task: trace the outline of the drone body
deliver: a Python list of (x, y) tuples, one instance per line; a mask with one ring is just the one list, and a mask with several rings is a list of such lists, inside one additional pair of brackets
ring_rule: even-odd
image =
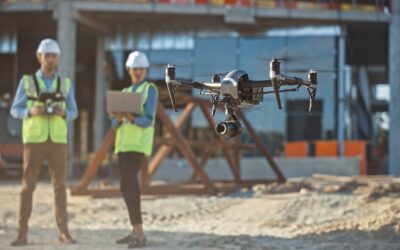
[[(269, 72), (270, 80), (253, 81), (249, 79), (247, 72), (240, 70), (233, 70), (226, 74), (214, 74), (211, 82), (189, 82), (176, 80), (175, 75), (175, 67), (169, 64), (166, 69), (166, 83), (173, 108), (177, 111), (175, 105), (175, 93), (180, 86), (184, 85), (199, 89), (201, 94), (211, 96), (211, 102), (213, 106), (212, 113), (214, 116), (218, 103), (223, 103), (227, 117), (226, 121), (218, 123), (215, 129), (218, 134), (227, 137), (235, 137), (241, 133), (241, 125), (235, 114), (236, 108), (245, 108), (257, 105), (262, 102), (264, 94), (275, 94), (278, 108), (282, 109), (280, 95), (281, 92), (297, 91), (302, 87), (306, 87), (310, 97), (309, 111), (311, 111), (313, 102), (315, 98), (317, 85), (317, 72), (311, 69), (308, 74), (308, 80), (304, 80), (300, 78), (286, 76), (280, 74), (280, 62), (273, 58), (270, 63)], [(281, 86), (295, 86), (297, 87), (286, 89), (280, 89)], [(273, 90), (264, 92), (264, 87), (271, 87)], [(221, 80), (220, 75), (225, 75)]]

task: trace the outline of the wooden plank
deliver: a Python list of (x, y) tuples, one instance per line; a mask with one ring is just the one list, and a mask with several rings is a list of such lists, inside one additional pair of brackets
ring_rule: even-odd
[[(148, 171), (149, 176), (151, 177), (155, 172), (165, 158), (172, 152), (173, 148), (172, 146), (166, 146), (162, 145), (157, 151), (149, 164)], [(186, 106), (181, 115), (178, 119), (175, 124), (175, 129), (180, 129), (190, 116), (196, 105), (194, 102), (189, 102)], [(171, 136), (171, 135), (172, 134), (168, 133), (164, 136), (167, 137), (167, 138)], [(157, 108), (157, 115), (159, 118), (159, 112)]]
[(169, 131), (172, 137), (178, 141), (177, 146), (180, 151), (185, 157), (188, 161), (196, 173), (203, 182), (208, 192), (213, 193), (216, 191), (213, 185), (210, 181), (207, 175), (204, 171), (199, 165), (195, 156), (192, 150), (184, 138), (171, 121), (165, 111), (162, 105), (158, 103), (159, 116), (161, 120), (165, 126)]
[[(203, 195), (210, 194), (208, 190), (205, 187), (203, 183), (185, 183), (183, 184), (166, 184), (149, 186), (147, 189), (141, 192), (141, 195)], [(107, 187), (99, 187), (84, 189), (71, 188), (69, 193), (73, 196), (91, 196), (99, 198), (112, 197), (120, 197), (121, 195), (119, 188), (111, 186)], [(221, 181), (215, 182), (215, 192), (233, 192), (238, 190), (242, 188), (249, 188), (252, 186), (259, 184), (268, 184), (276, 182), (275, 180), (258, 180), (242, 181), (238, 183), (235, 181), (228, 181), (225, 180)]]
[(313, 174), (312, 177), (314, 179), (327, 181), (334, 182), (339, 182), (343, 183), (350, 182), (354, 182), (355, 180), (355, 178), (348, 176), (336, 176), (332, 175), (318, 174)]
[(116, 129), (110, 129), (107, 133), (103, 142), (100, 147), (96, 152), (94, 157), (91, 161), (82, 178), (80, 182), (79, 187), (80, 189), (84, 189), (88, 187), (92, 179), (98, 170), (102, 161), (110, 150), (113, 144), (115, 137), (116, 133)]
[[(215, 150), (211, 148), (206, 148), (206, 149), (199, 163), (199, 164), (203, 169), (204, 167), (207, 162), (209, 158), (214, 152)], [(197, 176), (195, 176), (197, 175), (193, 172), (190, 178), (188, 179), (191, 181), (195, 181)]]
[(114, 187), (110, 187), (108, 188), (83, 188), (85, 189), (79, 188), (70, 188), (70, 195), (73, 196), (92, 196), (98, 198), (116, 197), (120, 197), (121, 195), (120, 191), (118, 188)]
[(313, 174), (312, 177), (313, 179), (331, 182), (343, 183), (356, 182), (360, 184), (375, 184), (394, 183), (398, 183), (400, 182), (400, 178), (398, 178), (391, 176), (374, 175), (370, 176), (339, 176), (331, 175), (317, 174)]
[[(233, 148), (237, 151), (238, 151), (242, 148), (255, 149), (255, 146), (252, 144), (243, 144), (239, 142), (238, 143), (234, 142), (222, 141), (216, 139), (214, 140), (203, 141), (193, 140), (187, 140), (188, 144), (192, 147), (197, 148), (201, 148), (212, 147), (218, 149), (225, 148), (230, 149), (228, 148)], [(175, 146), (176, 142), (173, 138), (156, 138), (155, 143), (156, 145), (160, 145)]]
[[(240, 177), (241, 175), (241, 151), (239, 147), (235, 147), (234, 150), (234, 160), (236, 164), (237, 172), (238, 170)], [(240, 136), (239, 136), (235, 138), (235, 143), (237, 144), (241, 144), (241, 140)]]
[(255, 132), (250, 123), (239, 108), (238, 110), (237, 108), (236, 112), (238, 116), (243, 122), (248, 132), (254, 141), (261, 154), (265, 157), (269, 164), (272, 169), (278, 178), (278, 181), (283, 182), (286, 180), (284, 176), (276, 163), (273, 158), (263, 144)]
[(238, 183), (234, 181), (226, 180), (215, 180), (216, 183), (223, 183), (221, 184), (228, 183), (232, 183), (236, 184), (240, 186), (249, 186), (261, 184), (267, 184), (276, 183), (277, 181), (273, 179), (250, 179), (248, 180), (242, 180)]
[(167, 185), (151, 186), (146, 193), (143, 193), (143, 195), (202, 195), (209, 194), (209, 191), (207, 191), (204, 185), (200, 183), (200, 185), (193, 186), (175, 185)]

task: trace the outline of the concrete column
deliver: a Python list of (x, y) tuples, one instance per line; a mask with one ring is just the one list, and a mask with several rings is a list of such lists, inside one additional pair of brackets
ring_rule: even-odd
[(106, 115), (105, 106), (105, 93), (108, 88), (106, 83), (105, 76), (105, 60), (104, 41), (104, 37), (99, 36), (97, 41), (96, 62), (96, 82), (95, 87), (96, 85), (95, 94), (95, 119), (93, 127), (94, 131), (93, 141), (94, 149), (97, 149), (100, 145), (103, 139), (105, 132), (105, 119)]
[(389, 111), (390, 115), (389, 146), (389, 174), (393, 175), (400, 176), (400, 102), (400, 1), (392, 1), (392, 10), (389, 31), (389, 82), (391, 91)]
[[(61, 76), (69, 77), (75, 86), (76, 93), (79, 91), (79, 84), (76, 84), (75, 79), (76, 50), (76, 23), (72, 20), (73, 8), (73, 1), (69, 0), (58, 0), (55, 9), (55, 16), (57, 20), (57, 39), (60, 45), (62, 53), (61, 53), (58, 71)], [(74, 125), (72, 122), (68, 124), (69, 129), (68, 144), (69, 155), (68, 158), (68, 176), (71, 177), (73, 176), (73, 165), (74, 143)]]
[(338, 106), (338, 120), (337, 124), (338, 124), (337, 134), (339, 149), (339, 155), (343, 157), (344, 148), (343, 148), (345, 137), (345, 108), (346, 110), (345, 103), (345, 86), (346, 82), (345, 75), (346, 51), (346, 35), (345, 30), (343, 27), (338, 41), (338, 97), (339, 101)]

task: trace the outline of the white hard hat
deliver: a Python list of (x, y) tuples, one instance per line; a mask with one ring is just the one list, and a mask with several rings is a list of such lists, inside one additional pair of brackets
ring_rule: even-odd
[(40, 43), (37, 50), (37, 53), (49, 53), (60, 54), (61, 52), (59, 45), (58, 45), (57, 41), (56, 41), (52, 39), (48, 38), (47, 39), (43, 39)]
[(135, 51), (130, 53), (126, 62), (126, 67), (131, 68), (148, 68), (149, 66), (149, 62), (145, 54), (141, 52), (137, 51)]

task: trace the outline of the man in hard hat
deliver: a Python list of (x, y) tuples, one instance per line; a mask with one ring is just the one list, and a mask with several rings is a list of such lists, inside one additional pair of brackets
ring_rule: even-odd
[[(65, 181), (66, 177), (67, 155), (67, 122), (75, 119), (78, 114), (73, 85), (69, 79), (57, 75), (57, 67), (61, 51), (57, 42), (52, 39), (45, 39), (39, 44), (36, 55), (41, 67), (34, 75), (24, 75), (20, 81), (14, 101), (11, 108), (11, 116), (23, 120), (22, 134), (24, 147), (23, 156), (23, 165), (22, 188), (20, 195), (19, 223), (18, 236), (10, 245), (15, 246), (20, 246), (28, 244), (27, 236), (28, 224), (32, 209), (32, 197), (41, 168), (44, 161), (49, 162), (49, 169), (54, 190), (55, 204), (55, 215), (59, 233), (59, 240), (63, 243), (75, 243), (74, 239), (70, 236), (67, 223), (67, 202)], [(58, 96), (59, 99), (52, 101), (48, 99), (45, 104), (41, 98), (44, 94)]]
[(127, 243), (129, 248), (136, 248), (146, 245), (146, 240), (142, 226), (140, 194), (138, 179), (138, 175), (140, 168), (145, 156), (150, 156), (153, 148), (154, 131), (155, 115), (156, 111), (158, 94), (156, 86), (152, 83), (145, 80), (149, 63), (145, 54), (141, 52), (136, 51), (129, 54), (126, 64), (126, 68), (131, 79), (131, 83), (129, 87), (123, 89), (123, 92), (141, 93), (141, 114), (137, 116), (127, 113), (114, 113), (113, 126), (117, 128), (117, 132), (115, 142), (115, 152), (118, 156), (118, 162), (121, 176), (120, 189), (128, 209), (129, 218), (132, 226), (132, 233), (116, 242), (116, 243), (121, 244)]

